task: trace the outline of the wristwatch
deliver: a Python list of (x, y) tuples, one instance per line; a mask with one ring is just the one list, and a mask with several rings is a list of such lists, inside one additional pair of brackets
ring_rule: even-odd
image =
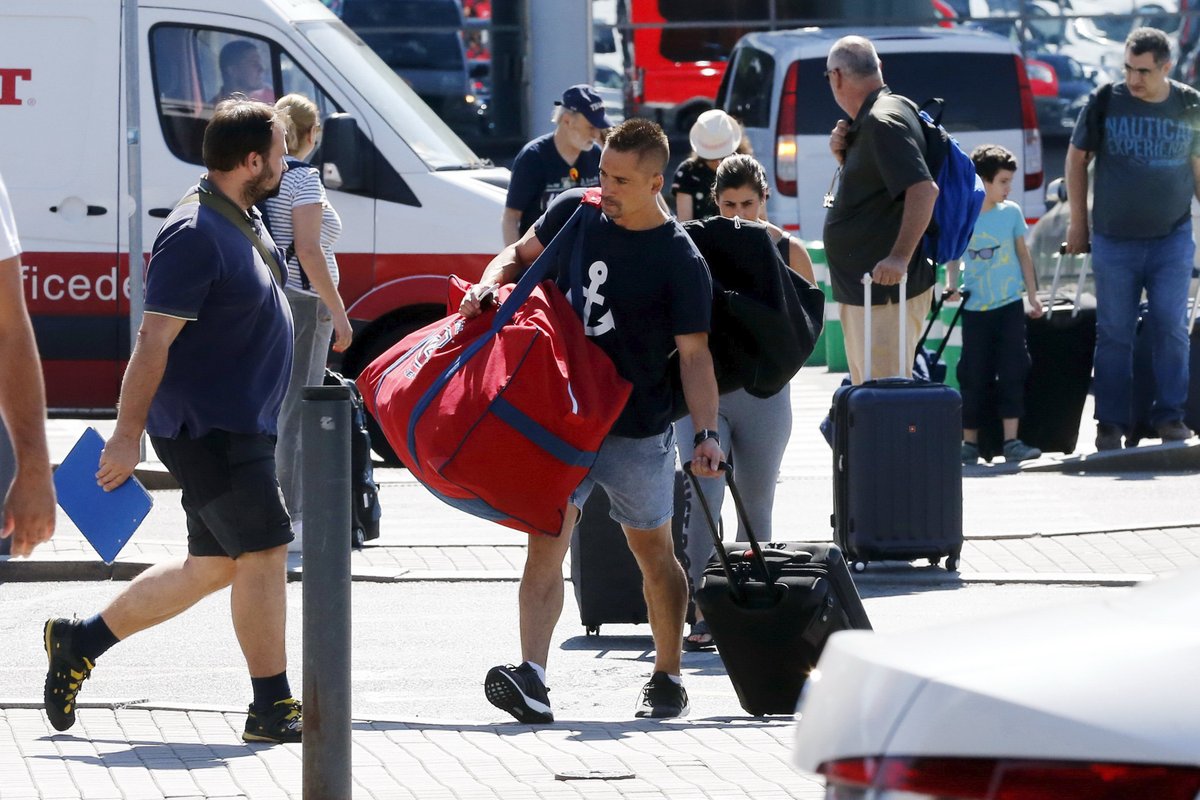
[(702, 429), (695, 434), (694, 439), (693, 446), (698, 447), (704, 441), (711, 438), (720, 446), (720, 439), (718, 431), (710, 429)]

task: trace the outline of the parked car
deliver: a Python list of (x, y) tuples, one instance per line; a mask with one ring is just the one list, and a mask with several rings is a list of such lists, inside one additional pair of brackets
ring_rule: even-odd
[(1190, 571), (1092, 601), (899, 634), (847, 631), (833, 635), (805, 688), (797, 711), (794, 756), (797, 767), (824, 775), (829, 799), (892, 798), (952, 800), (1120, 799), (1193, 800), (1200, 794), (1200, 692), (1196, 688), (1195, 668), (1200, 661), (1200, 571)]
[(1047, 103), (1045, 118), (1042, 113), (1043, 108), (1039, 106), (1039, 122), (1043, 136), (1062, 137), (1070, 136), (1081, 105), (1074, 105), (1082, 98), (1085, 103), (1088, 95), (1104, 81), (1101, 72), (1093, 67), (1086, 67), (1070, 56), (1065, 54), (1039, 52), (1034, 56), (1037, 60), (1050, 66), (1055, 72), (1057, 79), (1057, 97), (1059, 102), (1051, 109)]
[(755, 153), (766, 169), (772, 191), (771, 214), (773, 221), (807, 238), (821, 237), (825, 211), (821, 199), (830, 186), (837, 166), (828, 149), (829, 132), (844, 113), (836, 104), (823, 73), (829, 48), (840, 37), (851, 33), (869, 36), (883, 60), (885, 80), (892, 89), (919, 103), (933, 97), (945, 99), (943, 124), (968, 150), (983, 143), (1000, 144), (1016, 154), (1021, 168), (1015, 179), (1013, 199), (1020, 203), (1027, 217), (1038, 218), (1042, 208), (1042, 149), (1032, 94), (1022, 58), (1011, 42), (981, 31), (932, 27), (910, 28), (814, 28), (749, 34), (737, 42), (718, 96), (718, 106), (740, 120)]

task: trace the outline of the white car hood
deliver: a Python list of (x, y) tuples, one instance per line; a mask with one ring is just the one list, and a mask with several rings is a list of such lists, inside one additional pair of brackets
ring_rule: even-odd
[(1190, 571), (1177, 578), (1148, 584), (1106, 601), (1044, 609), (901, 634), (839, 633), (831, 639), (797, 709), (795, 760), (800, 769), (814, 771), (824, 762), (848, 757), (886, 754), (1068, 759), (1200, 765), (1200, 573)]

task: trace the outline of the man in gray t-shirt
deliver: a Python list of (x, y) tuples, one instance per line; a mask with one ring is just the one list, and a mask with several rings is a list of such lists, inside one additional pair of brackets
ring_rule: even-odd
[(1097, 294), (1097, 336), (1094, 383), (1097, 450), (1118, 449), (1134, 424), (1132, 405), (1132, 367), (1137, 318), (1143, 290), (1149, 302), (1149, 319), (1143, 335), (1151, 336), (1156, 391), (1149, 421), (1163, 441), (1185, 440), (1193, 435), (1183, 420), (1189, 381), (1188, 299), (1194, 256), (1190, 207), (1200, 179), (1200, 139), (1195, 128), (1200, 97), (1193, 89), (1167, 79), (1171, 66), (1169, 42), (1162, 30), (1141, 27), (1130, 34), (1125, 47), (1125, 81), (1096, 91), (1078, 118), (1066, 159), (1066, 171), (1070, 216), (1067, 239), (1068, 253), (1084, 253), (1089, 249), (1088, 190), (1088, 161), (1095, 157), (1095, 178), (1090, 241)]

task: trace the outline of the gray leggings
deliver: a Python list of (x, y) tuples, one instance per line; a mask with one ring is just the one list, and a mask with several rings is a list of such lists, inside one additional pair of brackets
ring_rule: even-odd
[[(722, 448), (735, 467), (736, 482), (756, 538), (761, 541), (770, 541), (773, 504), (781, 461), (791, 433), (792, 419), (789, 387), (768, 398), (756, 398), (741, 390), (721, 395), (718, 422)], [(685, 566), (692, 587), (696, 586), (714, 549), (712, 537), (701, 508), (692, 500), (690, 486), (685, 486), (684, 524), (685, 550), (688, 562)], [(715, 519), (719, 519), (725, 492), (724, 478), (700, 478), (701, 488)], [(693, 453), (694, 426), (689, 416), (674, 423), (681, 462), (691, 460)], [(739, 524), (736, 540), (747, 541), (748, 537)]]

